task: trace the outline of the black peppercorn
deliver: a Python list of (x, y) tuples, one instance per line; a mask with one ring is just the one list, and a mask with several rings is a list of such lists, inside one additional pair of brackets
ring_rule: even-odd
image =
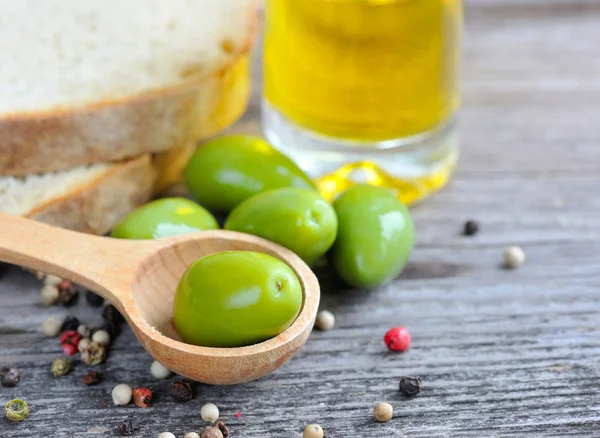
[(4, 387), (15, 387), (18, 383), (20, 379), (20, 372), (17, 368), (3, 367), (0, 370), (0, 384)]
[(113, 305), (110, 304), (105, 306), (102, 310), (102, 318), (108, 323), (118, 326), (124, 323), (125, 320), (119, 312)]
[(83, 376), (82, 379), (83, 384), (84, 384), (88, 386), (92, 386), (98, 384), (102, 380), (102, 376), (100, 373), (95, 371), (91, 371)]
[(171, 394), (174, 401), (179, 402), (187, 402), (193, 398), (193, 391), (192, 386), (190, 382), (186, 380), (176, 380), (172, 383), (171, 390)]
[(0, 278), (7, 272), (9, 265), (9, 264), (4, 263), (0, 262)]
[(134, 434), (134, 432), (137, 428), (137, 426), (134, 421), (130, 416), (123, 421), (117, 424), (116, 430), (118, 435), (121, 436), (130, 436)]
[(400, 379), (399, 387), (399, 391), (403, 394), (407, 396), (412, 396), (417, 395), (420, 391), (421, 393), (422, 381), (419, 376), (407, 376)]
[(69, 316), (67, 317), (66, 317), (61, 326), (60, 331), (61, 333), (67, 331), (77, 331), (77, 330), (81, 323), (80, 322), (76, 317)]
[(463, 235), (468, 236), (472, 236), (476, 234), (479, 230), (479, 223), (473, 220), (469, 220), (465, 222), (463, 230)]
[(101, 307), (104, 302), (104, 298), (98, 295), (93, 292), (88, 290), (86, 293), (86, 300), (89, 305), (93, 307)]

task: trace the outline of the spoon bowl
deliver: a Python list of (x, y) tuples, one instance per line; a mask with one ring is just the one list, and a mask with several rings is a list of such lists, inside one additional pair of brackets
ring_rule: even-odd
[[(200, 382), (225, 385), (246, 382), (267, 375), (289, 360), (306, 341), (312, 329), (318, 308), (320, 293), (318, 281), (308, 266), (290, 250), (259, 237), (223, 230), (208, 231), (158, 240), (132, 241), (87, 235), (53, 227), (26, 219), (18, 218), (0, 213), (0, 261), (13, 263), (72, 280), (92, 290), (107, 299), (123, 314), (144, 348), (157, 360), (176, 373)], [(303, 303), (299, 315), (290, 327), (276, 337), (255, 345), (232, 348), (217, 348), (196, 346), (182, 342), (174, 327), (172, 311), (175, 292), (180, 279), (189, 265), (202, 256), (229, 250), (247, 250), (269, 254), (288, 264), (297, 275), (303, 290)]]

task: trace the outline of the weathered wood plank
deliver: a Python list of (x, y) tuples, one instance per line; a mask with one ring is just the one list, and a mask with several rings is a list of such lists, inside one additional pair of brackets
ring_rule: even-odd
[[(0, 362), (18, 365), (24, 373), (18, 388), (0, 388), (0, 403), (19, 395), (31, 403), (31, 419), (17, 426), (0, 421), (0, 438), (44, 436), (63, 437), (110, 436), (116, 422), (132, 414), (142, 423), (138, 436), (152, 437), (167, 429), (181, 437), (185, 431), (201, 429), (199, 409), (206, 400), (217, 403), (236, 437), (298, 437), (304, 425), (314, 421), (323, 425), (329, 438), (371, 436), (408, 437), (537, 437), (600, 436), (600, 147), (599, 77), (600, 4), (595, 0), (471, 0), (467, 6), (464, 79), (464, 107), (461, 118), (463, 154), (455, 179), (443, 192), (413, 210), (417, 227), (417, 246), (410, 266), (396, 282), (373, 293), (344, 290), (324, 265), (318, 268), (324, 290), (323, 305), (337, 313), (338, 327), (329, 333), (314, 332), (304, 350), (282, 369), (260, 381), (234, 387), (196, 386), (197, 396), (191, 403), (176, 405), (168, 395), (169, 382), (154, 382), (149, 373), (150, 358), (127, 329), (117, 341), (106, 364), (98, 367), (105, 375), (104, 384), (87, 389), (78, 381), (87, 368), (79, 364), (72, 375), (56, 380), (49, 373), (49, 363), (61, 352), (56, 340), (44, 339), (38, 328), (49, 313), (66, 314), (65, 308), (46, 309), (38, 301), (37, 281), (14, 268), (0, 282)], [(111, 406), (110, 389), (120, 381), (155, 389), (155, 401), (150, 409)], [(413, 334), (413, 348), (404, 355), (387, 354), (381, 339), (386, 329), (401, 322)], [(518, 271), (500, 269), (503, 246), (519, 243), (527, 250), (528, 262)], [(399, 376), (418, 373), (425, 381), (424, 393), (413, 399), (405, 399), (396, 391)], [(388, 424), (375, 424), (370, 413), (375, 403), (385, 399), (394, 404), (397, 416)], [(233, 131), (258, 133), (258, 87), (249, 112)], [(462, 220), (474, 217), (482, 222), (482, 232), (472, 239), (459, 236)], [(100, 322), (98, 312), (81, 303), (70, 311), (91, 324)]]

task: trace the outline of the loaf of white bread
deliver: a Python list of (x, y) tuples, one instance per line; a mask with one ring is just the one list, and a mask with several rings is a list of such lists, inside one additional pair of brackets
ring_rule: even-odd
[(237, 119), (246, 108), (249, 94), (249, 56), (256, 31), (256, 3), (251, 0), (0, 0), (0, 52), (4, 56), (0, 68), (0, 210), (81, 231), (103, 234), (132, 209), (151, 198), (156, 192), (178, 179), (198, 140), (216, 134)]

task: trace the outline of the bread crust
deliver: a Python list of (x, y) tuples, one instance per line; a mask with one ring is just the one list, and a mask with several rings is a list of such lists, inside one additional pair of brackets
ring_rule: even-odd
[[(0, 119), (0, 176), (21, 176), (31, 173), (44, 173), (92, 163), (118, 161), (144, 154), (161, 152), (185, 146), (196, 140), (213, 135), (238, 118), (246, 107), (249, 96), (249, 86), (244, 88), (245, 95), (237, 88), (235, 101), (226, 95), (231, 91), (233, 74), (240, 80), (241, 75), (249, 76), (249, 54), (252, 48), (257, 26), (256, 3), (249, 2), (249, 13), (252, 17), (245, 42), (239, 52), (230, 54), (230, 62), (219, 70), (202, 74), (200, 67), (195, 66), (190, 78), (175, 86), (151, 91), (120, 100), (103, 101), (78, 109), (59, 109), (45, 113), (16, 114)], [(224, 103), (230, 105), (224, 109)]]
[(153, 195), (153, 186), (157, 173), (150, 155), (144, 155), (134, 159), (112, 165), (102, 174), (71, 192), (61, 197), (52, 199), (29, 212), (24, 216), (49, 224), (82, 232), (102, 235), (107, 233), (113, 226), (132, 210), (151, 199)]

